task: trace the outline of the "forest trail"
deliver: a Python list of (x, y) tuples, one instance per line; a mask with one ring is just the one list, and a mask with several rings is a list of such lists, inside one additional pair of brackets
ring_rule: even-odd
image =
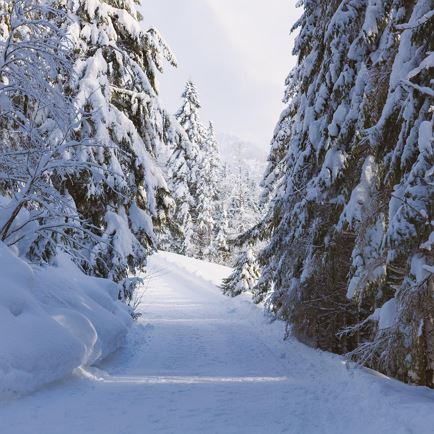
[(101, 366), (76, 373), (73, 378), (60, 382), (31, 395), (8, 402), (0, 402), (0, 434), (195, 434), (221, 433), (227, 434), (258, 433), (323, 434), (432, 434), (434, 425), (434, 390), (415, 388), (346, 365), (341, 358), (308, 348), (294, 340), (282, 342), (283, 326), (278, 322), (269, 325), (260, 307), (252, 305), (247, 296), (234, 299), (224, 297), (216, 285), (230, 270), (226, 268), (167, 253), (160, 253), (150, 259), (151, 278), (143, 291), (142, 316), (132, 330), (124, 347)]

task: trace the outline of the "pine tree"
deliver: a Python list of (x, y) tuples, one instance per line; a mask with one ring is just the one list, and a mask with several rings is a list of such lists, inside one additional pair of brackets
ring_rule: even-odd
[[(206, 182), (206, 178), (201, 176), (197, 188), (197, 197), (196, 195), (197, 205), (195, 210), (196, 216), (194, 234), (195, 250), (196, 252), (194, 256), (200, 259), (211, 259), (212, 254), (214, 239), (213, 240), (215, 222), (213, 216), (214, 207), (213, 206), (212, 196), (209, 184)], [(208, 167), (205, 162), (202, 168), (204, 171), (209, 170), (209, 165)]]
[(189, 256), (193, 255), (192, 235), (193, 227), (191, 212), (191, 208), (193, 201), (190, 191), (191, 181), (190, 177), (192, 169), (192, 163), (196, 158), (193, 152), (193, 146), (184, 132), (175, 144), (175, 148), (166, 163), (168, 183), (174, 199), (176, 208), (174, 218), (175, 227), (174, 227), (160, 238), (160, 248)]
[[(354, 201), (354, 190), (341, 218), (344, 229), (350, 225), (358, 233), (352, 256), (353, 260), (348, 291), (348, 295), (365, 304), (374, 299), (371, 308), (376, 310), (352, 329), (358, 331), (363, 324), (370, 332), (369, 340), (360, 343), (352, 354), (357, 360), (404, 380), (434, 387), (434, 335), (432, 326), (434, 307), (432, 295), (434, 291), (433, 259), (431, 251), (432, 239), (432, 216), (434, 211), (432, 169), (434, 165), (432, 108), (434, 94), (429, 85), (434, 69), (432, 32), (433, 28), (432, 15), (434, 11), (432, 2), (418, 1), (413, 7), (406, 5), (406, 16), (396, 13), (394, 21), (387, 23), (382, 35), (392, 41), (390, 47), (379, 45), (378, 53), (384, 59), (392, 48), (394, 56), (388, 62), (390, 73), (388, 85), (384, 90), (384, 105), (376, 109), (378, 121), (366, 131), (365, 139), (376, 152), (372, 153), (374, 176), (377, 181), (372, 197), (356, 205)], [(372, 81), (375, 87), (382, 78), (381, 63), (373, 65)], [(405, 5), (398, 2), (389, 9), (379, 9), (383, 16)], [(358, 188), (363, 187), (364, 182), (363, 173)], [(392, 40), (397, 31), (401, 33), (399, 38)]]
[(214, 260), (219, 261), (218, 255), (219, 249), (216, 238), (218, 234), (220, 238), (219, 243), (221, 248), (225, 241), (221, 240), (224, 234), (219, 228), (221, 223), (218, 218), (225, 218), (224, 214), (220, 213), (221, 209), (219, 185), (221, 180), (221, 162), (218, 148), (218, 144), (215, 136), (213, 124), (210, 122), (205, 139), (200, 149), (200, 163), (198, 173), (197, 215), (197, 239), (198, 255), (200, 259)]
[(259, 197), (256, 184), (250, 177), (249, 171), (240, 164), (234, 170), (230, 177), (230, 181), (228, 187), (230, 189), (227, 200), (228, 206), (228, 210), (230, 238), (234, 239), (256, 224), (260, 218), (261, 214), (260, 207), (258, 203)]
[(210, 129), (199, 144), (199, 153), (197, 161), (196, 192), (194, 199), (196, 205), (194, 209), (194, 213), (196, 217), (195, 224), (195, 233), (194, 238), (196, 250), (196, 256), (200, 259), (210, 259), (213, 250), (214, 226), (215, 224), (214, 217), (216, 193), (216, 180), (214, 174), (213, 161), (212, 156), (213, 150), (211, 141), (213, 137), (212, 129)]
[(215, 204), (215, 209), (220, 198), (220, 189), (222, 174), (222, 164), (219, 151), (219, 147), (215, 133), (213, 122), (210, 122), (206, 134), (206, 138), (203, 147), (203, 156), (207, 161), (207, 166), (201, 175), (205, 177), (210, 189), (211, 199)]
[(301, 29), (294, 48), (299, 62), (287, 80), (287, 107), (276, 129), (264, 185), (267, 189), (263, 197), (271, 203), (267, 215), (248, 235), (270, 240), (259, 256), (262, 275), (254, 290), (257, 301), (270, 295), (273, 312), (290, 323), (295, 334), (309, 344), (340, 353), (349, 351), (358, 360), (395, 377), (432, 386), (434, 382), (432, 366), (434, 356), (432, 292), (433, 288), (431, 243), (433, 203), (432, 198), (432, 91), (428, 82), (433, 69), (432, 54), (432, 1), (422, 0), (410, 3), (398, 0), (387, 2), (352, 0), (332, 1), (304, 0), (304, 15), (295, 26)]
[(196, 87), (192, 81), (188, 81), (182, 95), (183, 103), (176, 115), (177, 120), (186, 133), (193, 146), (193, 156), (198, 156), (200, 148), (206, 136), (206, 132), (204, 127), (200, 121), (199, 111), (201, 107)]
[(224, 279), (222, 287), (224, 293), (233, 297), (237, 296), (244, 292), (252, 290), (257, 283), (260, 276), (260, 270), (252, 250), (250, 247), (242, 251), (240, 254), (235, 265), (233, 273), (226, 279)]
[(204, 140), (205, 130), (201, 124), (199, 118), (200, 103), (196, 89), (193, 83), (189, 80), (182, 95), (183, 104), (175, 116), (183, 132), (180, 137), (174, 144), (173, 152), (166, 164), (169, 183), (176, 205), (175, 217), (176, 229), (171, 231), (162, 244), (163, 248), (189, 256), (195, 256), (193, 221), (196, 217), (195, 199), (198, 189), (198, 179), (201, 147)]
[[(217, 210), (216, 227), (220, 233), (216, 234), (217, 239), (225, 238), (225, 242), (220, 245), (224, 247), (220, 250), (216, 249), (216, 262), (231, 266), (235, 266), (241, 257), (246, 254), (247, 244), (255, 256), (259, 245), (258, 239), (250, 234), (251, 228), (255, 228), (263, 216), (263, 208), (260, 204), (260, 192), (258, 183), (251, 175), (249, 166), (244, 160), (241, 152), (236, 152), (230, 164), (221, 164), (219, 188), (219, 201), (221, 205)], [(239, 149), (245, 144), (234, 142)], [(242, 268), (236, 268), (234, 274), (241, 272)], [(220, 222), (224, 222), (223, 229)]]
[(210, 121), (208, 129), (205, 150), (209, 163), (209, 172), (207, 178), (209, 185), (210, 198), (212, 202), (212, 212), (214, 223), (212, 238), (212, 243), (209, 250), (208, 260), (217, 263), (228, 264), (229, 252), (228, 239), (228, 233), (229, 227), (225, 199), (225, 193), (223, 187), (223, 165), (220, 154), (219, 147), (215, 133), (214, 126)]
[(74, 200), (81, 215), (91, 222), (102, 242), (93, 247), (89, 258), (91, 265), (87, 272), (119, 281), (127, 277), (128, 273), (144, 266), (148, 252), (156, 246), (155, 230), (167, 224), (168, 211), (172, 204), (165, 181), (155, 162), (156, 154), (161, 146), (176, 140), (177, 128), (161, 107), (158, 100), (156, 76), (164, 61), (175, 64), (173, 56), (156, 30), (144, 31), (139, 23), (140, 17), (133, 0), (119, 2), (114, 0), (78, 1), (67, 1), (69, 16), (68, 32), (74, 48), (75, 64), (69, 87), (77, 109), (91, 114), (80, 118), (79, 130), (92, 142), (92, 149), (80, 154), (81, 159), (99, 169), (98, 177), (86, 170), (71, 174), (65, 187)]
[(199, 112), (201, 106), (195, 85), (189, 80), (182, 96), (183, 100), (182, 106), (176, 115), (177, 120), (185, 132), (186, 139), (178, 143), (167, 164), (169, 181), (173, 191), (177, 209), (175, 218), (180, 229), (179, 236), (171, 235), (175, 239), (165, 242), (166, 248), (187, 255), (209, 260), (215, 259), (215, 239), (216, 235), (215, 220), (219, 203), (219, 183), (221, 175), (221, 162), (213, 126), (211, 122), (207, 130), (201, 123)]
[(230, 265), (231, 251), (230, 247), (228, 243), (229, 227), (228, 217), (226, 209), (226, 206), (224, 202), (219, 202), (216, 213), (215, 236), (215, 240), (213, 245), (213, 249), (211, 253), (211, 258), (212, 262), (219, 263), (226, 265)]

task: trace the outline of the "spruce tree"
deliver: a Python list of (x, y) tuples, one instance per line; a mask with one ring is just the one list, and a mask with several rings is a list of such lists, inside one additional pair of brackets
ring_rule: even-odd
[(230, 261), (231, 255), (231, 250), (228, 242), (229, 232), (229, 226), (228, 217), (226, 209), (226, 204), (223, 202), (221, 200), (217, 207), (216, 214), (215, 235), (215, 239), (212, 250), (211, 255), (211, 259), (213, 262), (220, 263), (224, 265), (231, 265)]
[(301, 29), (294, 48), (299, 61), (287, 80), (287, 107), (276, 129), (264, 185), (266, 189), (264, 197), (270, 204), (267, 216), (247, 234), (270, 240), (259, 256), (262, 275), (254, 291), (258, 300), (270, 296), (273, 313), (290, 323), (295, 334), (309, 344), (340, 353), (351, 352), (352, 357), (386, 373), (404, 380), (432, 386), (434, 353), (432, 303), (433, 283), (431, 245), (433, 203), (432, 196), (432, 91), (429, 84), (433, 69), (432, 54), (432, 2), (424, 0), (409, 3), (398, 0), (387, 2), (351, 0), (333, 1), (304, 0), (304, 14), (295, 27)]
[(239, 255), (232, 274), (228, 278), (224, 279), (222, 287), (224, 293), (233, 297), (237, 296), (244, 292), (253, 290), (260, 276), (260, 270), (252, 249), (249, 247)]
[(215, 260), (219, 261), (218, 254), (219, 248), (216, 240), (218, 233), (220, 238), (219, 242), (221, 247), (223, 242), (223, 232), (219, 230), (220, 224), (219, 217), (224, 218), (224, 214), (220, 214), (221, 208), (219, 187), (221, 184), (221, 162), (218, 148), (218, 144), (215, 136), (213, 124), (210, 122), (205, 138), (200, 149), (200, 163), (198, 173), (197, 214), (197, 244), (199, 257), (210, 261)]
[(234, 172), (230, 176), (230, 181), (228, 186), (229, 190), (227, 201), (229, 224), (230, 238), (234, 239), (256, 224), (259, 220), (261, 216), (261, 210), (258, 202), (259, 198), (256, 183), (250, 177), (248, 170), (240, 164), (234, 168)]
[(210, 122), (207, 130), (204, 144), (202, 150), (203, 158), (207, 160), (207, 166), (202, 173), (202, 177), (206, 177), (206, 181), (209, 185), (211, 199), (214, 203), (214, 209), (218, 206), (218, 202), (221, 196), (220, 189), (222, 174), (222, 163), (219, 150), (219, 145), (216, 137), (213, 123)]
[[(215, 223), (213, 215), (214, 209), (210, 187), (205, 177), (200, 176), (196, 195), (197, 205), (195, 211), (197, 215), (194, 228), (195, 257), (208, 260), (211, 259), (214, 241), (214, 227)], [(202, 166), (202, 170), (207, 171), (209, 166), (205, 165)]]
[(160, 71), (165, 60), (174, 65), (174, 57), (156, 30), (143, 30), (135, 1), (98, 0), (94, 1), (79, 0), (66, 2), (69, 18), (67, 30), (74, 49), (74, 67), (69, 85), (77, 109), (90, 115), (80, 117), (79, 131), (91, 141), (92, 148), (80, 154), (80, 158), (98, 169), (98, 175), (85, 171), (72, 173), (65, 187), (74, 200), (81, 215), (88, 220), (101, 240), (99, 244), (91, 247), (89, 273), (119, 281), (126, 278), (129, 273), (144, 266), (148, 252), (156, 247), (154, 230), (167, 224), (168, 209), (173, 205), (164, 179), (154, 160), (160, 147), (176, 139), (177, 128), (159, 104), (156, 74)]
[(165, 243), (168, 249), (187, 255), (209, 260), (215, 259), (215, 239), (217, 235), (215, 227), (215, 219), (218, 214), (217, 210), (219, 205), (219, 186), (221, 174), (221, 163), (213, 125), (210, 123), (208, 130), (201, 124), (199, 111), (201, 107), (197, 91), (193, 82), (188, 81), (182, 95), (183, 103), (176, 116), (179, 123), (185, 133), (185, 140), (179, 141), (167, 163), (167, 168), (169, 180), (177, 206), (175, 218), (180, 231), (178, 235), (172, 233), (172, 239)]
[(177, 120), (184, 130), (193, 146), (193, 154), (197, 156), (199, 153), (199, 149), (206, 136), (206, 131), (200, 120), (199, 111), (201, 107), (196, 87), (191, 80), (186, 83), (185, 89), (182, 95), (183, 101), (181, 108), (178, 111), (176, 115)]
[(198, 181), (200, 158), (200, 151), (205, 135), (205, 130), (200, 122), (199, 115), (200, 104), (195, 85), (189, 80), (182, 95), (183, 102), (181, 107), (176, 114), (176, 118), (183, 132), (182, 136), (175, 142), (173, 151), (166, 164), (169, 183), (176, 204), (175, 219), (177, 230), (172, 230), (163, 245), (166, 249), (189, 256), (195, 256), (196, 252), (194, 241), (194, 222), (196, 218), (196, 196), (198, 189)]
[(160, 248), (189, 256), (194, 255), (192, 240), (193, 223), (191, 213), (191, 207), (193, 203), (193, 199), (190, 192), (192, 167), (192, 162), (195, 161), (195, 155), (192, 144), (184, 131), (179, 140), (175, 144), (174, 150), (166, 163), (168, 183), (175, 202), (174, 226), (160, 240)]

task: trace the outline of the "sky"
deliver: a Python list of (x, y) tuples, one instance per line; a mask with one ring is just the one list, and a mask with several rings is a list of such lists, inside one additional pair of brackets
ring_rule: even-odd
[(279, 116), (284, 107), (282, 101), (285, 79), (296, 60), (291, 54), (294, 36), (290, 36), (290, 29), (302, 12), (295, 7), (296, 0), (141, 0), (145, 27), (156, 27), (170, 46), (178, 61), (178, 68), (173, 68), (168, 65), (160, 79), (160, 93), (163, 103), (168, 110), (175, 113), (181, 104), (181, 96), (186, 81), (190, 79), (196, 84), (202, 106), (202, 122), (212, 120), (218, 133), (231, 134), (264, 148), (268, 147)]

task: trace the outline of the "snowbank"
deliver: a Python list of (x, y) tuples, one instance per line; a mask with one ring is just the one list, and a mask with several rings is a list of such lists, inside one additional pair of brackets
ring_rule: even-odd
[(130, 316), (125, 306), (118, 302), (116, 285), (105, 280), (85, 276), (66, 256), (60, 256), (56, 267), (31, 267), (0, 242), (0, 398), (11, 394), (29, 392), (43, 385), (66, 377), (76, 368), (94, 363), (102, 359), (119, 347), (127, 333)]

